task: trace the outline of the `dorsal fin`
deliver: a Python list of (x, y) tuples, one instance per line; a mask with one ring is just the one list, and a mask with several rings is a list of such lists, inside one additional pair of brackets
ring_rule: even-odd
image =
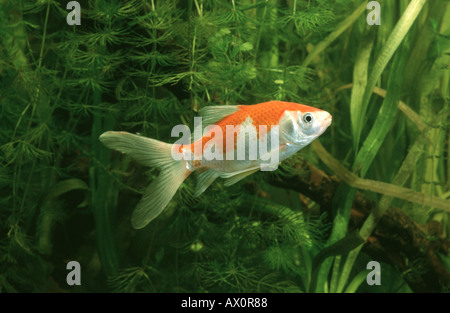
[(219, 121), (227, 116), (232, 114), (236, 112), (240, 109), (239, 106), (235, 105), (230, 105), (226, 106), (209, 106), (202, 108), (199, 112), (200, 116), (203, 118), (202, 123), (204, 127), (215, 123)]

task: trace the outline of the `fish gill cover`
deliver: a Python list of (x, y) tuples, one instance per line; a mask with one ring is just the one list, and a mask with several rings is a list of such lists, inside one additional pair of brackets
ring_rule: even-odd
[[(0, 292), (11, 292), (369, 292), (443, 292), (449, 290), (450, 202), (449, 117), (450, 3), (442, 0), (359, 1), (347, 0), (281, 0), (79, 1), (79, 13), (64, 1), (1, 1), (0, 12)], [(302, 103), (330, 112), (334, 122), (318, 140), (281, 163), (276, 171), (256, 173), (229, 187), (219, 178), (200, 197), (194, 197), (196, 176), (186, 179), (161, 215), (140, 231), (131, 228), (131, 213), (145, 192), (146, 186), (158, 176), (159, 169), (144, 166), (129, 157), (104, 147), (98, 137), (107, 130), (124, 131), (172, 143), (178, 138), (171, 138), (172, 126), (184, 124), (193, 129), (194, 118), (204, 107), (255, 104), (273, 100)], [(372, 260), (380, 265), (381, 282), (369, 279)], [(70, 260), (80, 265), (81, 280), (71, 279)]]

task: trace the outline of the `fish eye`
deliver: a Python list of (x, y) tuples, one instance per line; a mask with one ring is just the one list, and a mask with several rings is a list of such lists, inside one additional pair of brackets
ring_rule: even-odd
[(313, 114), (309, 113), (307, 113), (303, 115), (303, 122), (307, 124), (309, 124), (313, 122), (314, 118)]

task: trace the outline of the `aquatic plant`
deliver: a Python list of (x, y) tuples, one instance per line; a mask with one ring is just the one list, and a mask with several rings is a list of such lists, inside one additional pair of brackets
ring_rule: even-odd
[[(381, 24), (370, 26), (366, 20), (368, 1), (338, 0), (229, 0), (81, 1), (81, 25), (67, 25), (65, 2), (47, 1), (2, 1), (0, 14), (0, 291), (242, 292), (447, 291), (450, 282), (449, 261), (449, 94), (450, 4), (443, 0), (381, 1)], [(202, 107), (213, 105), (253, 104), (270, 100), (281, 100), (315, 105), (333, 114), (333, 125), (319, 141), (282, 163), (275, 173), (257, 173), (227, 189), (219, 179), (200, 198), (194, 198), (195, 177), (187, 179), (163, 214), (143, 230), (132, 230), (129, 218), (145, 187), (159, 173), (104, 147), (97, 138), (106, 130), (125, 130), (172, 143), (171, 128), (178, 123), (193, 126), (193, 118)], [(370, 286), (365, 283), (367, 262), (373, 259), (382, 263), (382, 286)], [(67, 262), (72, 260), (81, 263), (82, 286), (66, 285)]]

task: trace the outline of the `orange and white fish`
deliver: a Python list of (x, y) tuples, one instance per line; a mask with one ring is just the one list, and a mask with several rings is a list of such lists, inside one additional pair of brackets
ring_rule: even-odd
[[(220, 106), (208, 106), (199, 111), (204, 123), (210, 125), (201, 132), (202, 136), (195, 136), (202, 127), (197, 127), (194, 131), (194, 141), (184, 138), (171, 145), (157, 140), (124, 132), (109, 131), (102, 134), (99, 139), (105, 146), (127, 154), (145, 166), (161, 168), (160, 174), (148, 187), (133, 213), (131, 222), (134, 228), (139, 229), (144, 227), (161, 213), (175, 194), (182, 182), (194, 171), (199, 172), (195, 196), (199, 196), (219, 177), (225, 178), (225, 185), (229, 186), (259, 170), (274, 170), (278, 164), (310, 143), (324, 132), (331, 125), (332, 117), (328, 112), (312, 107), (295, 103), (276, 101), (271, 101), (254, 105)], [(174, 128), (171, 134), (185, 132), (187, 127), (179, 124), (178, 129)], [(244, 153), (240, 152), (239, 142), (244, 142)]]

